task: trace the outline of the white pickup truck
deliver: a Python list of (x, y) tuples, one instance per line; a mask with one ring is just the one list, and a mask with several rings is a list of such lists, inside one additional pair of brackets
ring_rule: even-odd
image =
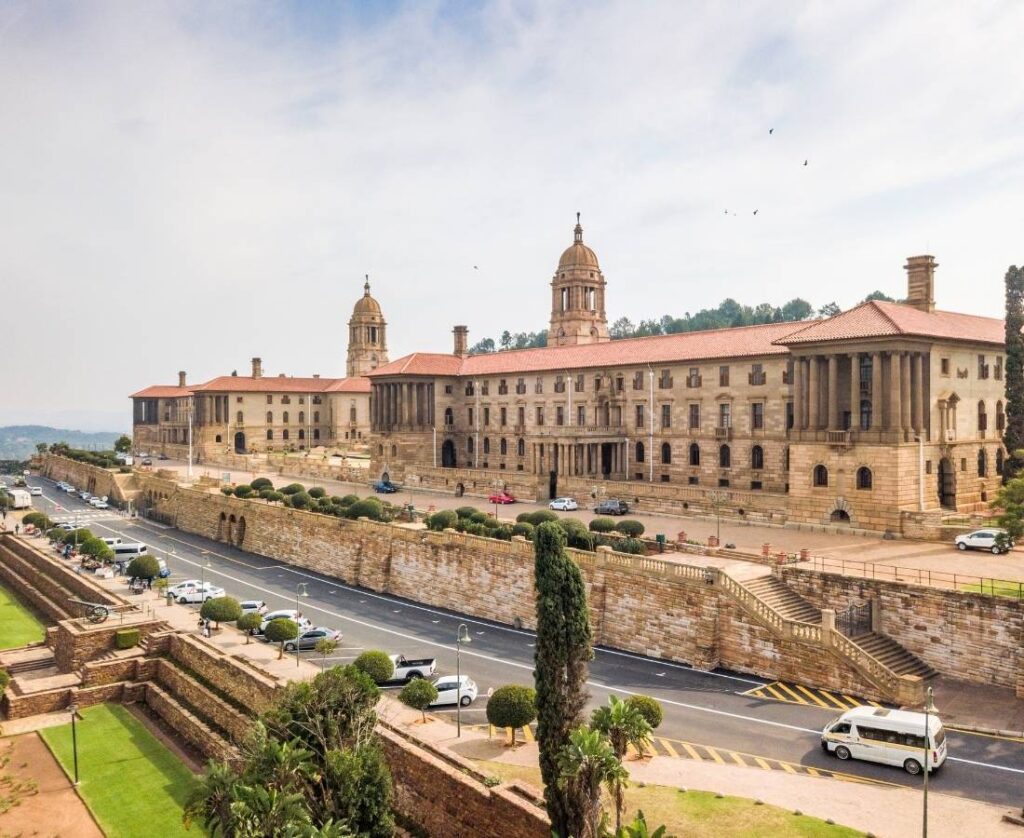
[(426, 659), (407, 659), (402, 655), (389, 655), (394, 666), (393, 681), (408, 681), (413, 679), (430, 677), (435, 673), (436, 665), (436, 659), (432, 658)]

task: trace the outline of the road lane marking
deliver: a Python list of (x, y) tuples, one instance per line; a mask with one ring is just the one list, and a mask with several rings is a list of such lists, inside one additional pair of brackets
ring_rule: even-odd
[(947, 731), (953, 731), (960, 734), (990, 738), (1005, 741), (1024, 743), (1024, 738), (1013, 736), (1004, 736), (999, 734), (970, 730), (953, 726), (943, 725)]

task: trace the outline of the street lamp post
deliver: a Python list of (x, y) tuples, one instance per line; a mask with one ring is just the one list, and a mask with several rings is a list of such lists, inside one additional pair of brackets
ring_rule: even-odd
[(298, 634), (299, 628), (298, 617), (299, 619), (299, 603), (300, 597), (308, 597), (307, 588), (308, 583), (301, 582), (296, 585), (296, 620), (297, 634), (295, 644), (296, 666), (300, 667), (300, 646)]
[(205, 581), (205, 570), (211, 566), (209, 560), (205, 560), (201, 566), (201, 581), (199, 601), (199, 609), (201, 610), (203, 602), (205, 601), (206, 594)]
[(77, 741), (76, 720), (78, 707), (75, 703), (71, 703), (68, 708), (71, 718), (72, 738), (73, 750), (74, 784), (76, 787), (79, 783), (79, 771), (78, 762)]
[(461, 737), (461, 663), (460, 656), (462, 644), (467, 644), (471, 642), (471, 638), (466, 623), (461, 623), (458, 628), (457, 642), (456, 647), (457, 659), (457, 737)]
[(929, 716), (938, 713), (933, 700), (933, 689), (929, 686), (926, 691), (926, 696), (924, 708), (925, 720), (924, 751), (923, 808), (922, 837), (927, 838), (928, 832), (928, 793), (929, 771), (929, 758), (931, 746), (931, 738), (929, 728)]

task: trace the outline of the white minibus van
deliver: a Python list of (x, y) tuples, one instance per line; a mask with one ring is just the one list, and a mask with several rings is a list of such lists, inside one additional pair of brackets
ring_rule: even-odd
[(117, 558), (132, 558), (148, 554), (147, 545), (140, 543), (122, 543), (111, 545), (111, 548)]
[[(853, 758), (901, 767), (914, 776), (924, 770), (926, 745), (925, 714), (879, 707), (862, 706), (848, 711), (828, 724), (822, 731), (821, 740), (822, 748), (842, 760)], [(929, 771), (937, 770), (944, 763), (947, 753), (944, 728), (938, 716), (929, 714), (927, 718), (927, 763)]]
[(122, 543), (122, 539), (119, 537), (102, 537), (99, 539), (110, 547), (113, 548)]

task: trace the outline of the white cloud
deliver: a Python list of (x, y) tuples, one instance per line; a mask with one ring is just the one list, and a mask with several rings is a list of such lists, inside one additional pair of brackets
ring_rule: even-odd
[(928, 250), (939, 259), (938, 300), (943, 307), (998, 315), (1006, 264), (1019, 261), (1024, 179), (1018, 49), (1024, 7), (1013, 3), (845, 4), (509, 3), (410, 5), (375, 14), (359, 3), (318, 20), (304, 4), (9, 4), (0, 8), (0, 301), (7, 345), (0, 371), (25, 411), (127, 409), (126, 394), (187, 368), (193, 380), (244, 368), (259, 353), (271, 372), (341, 374), (345, 324), (367, 271), (389, 320), (391, 353), (448, 348), (452, 323), (469, 323), (472, 338), (546, 326), (549, 278), (579, 209), (608, 279), (610, 315), (640, 318), (696, 310), (730, 296), (750, 304), (801, 297), (850, 305), (875, 288), (901, 294), (903, 257)]

